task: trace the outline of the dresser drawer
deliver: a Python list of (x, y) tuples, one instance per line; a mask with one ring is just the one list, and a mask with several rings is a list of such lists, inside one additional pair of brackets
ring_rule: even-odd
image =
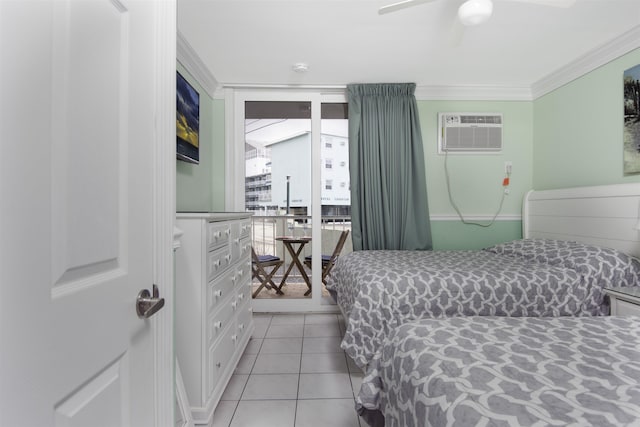
[(207, 395), (210, 395), (214, 390), (223, 373), (230, 362), (235, 349), (235, 343), (237, 339), (237, 334), (236, 329), (232, 326), (230, 326), (225, 329), (221, 340), (214, 345), (210, 346), (208, 350), (207, 361), (207, 382)]
[(235, 293), (235, 270), (231, 269), (221, 277), (208, 283), (207, 288), (207, 313), (211, 313), (216, 310), (223, 301), (229, 298), (229, 296)]
[(244, 219), (239, 221), (239, 236), (242, 237), (250, 237), (251, 231), (252, 220), (250, 218), (248, 219)]
[(250, 303), (246, 302), (248, 303), (242, 304), (238, 310), (237, 323), (237, 332), (240, 340), (250, 329), (253, 319), (253, 311)]
[(250, 283), (244, 283), (246, 284), (240, 286), (236, 288), (237, 290), (236, 295), (237, 293), (238, 306), (242, 306), (245, 303), (251, 299), (252, 287)]
[(222, 333), (228, 326), (234, 322), (235, 306), (231, 304), (236, 300), (232, 298), (224, 301), (226, 301), (226, 303), (221, 304), (220, 310), (213, 315), (209, 317), (207, 328), (207, 344), (211, 345), (220, 337)]
[(231, 235), (231, 225), (226, 222), (209, 222), (207, 225), (207, 245), (208, 251), (228, 243)]
[(238, 238), (234, 238), (232, 243), (233, 259), (238, 260), (246, 256), (250, 256), (251, 250), (251, 241), (249, 236)]
[(251, 262), (249, 258), (246, 259), (239, 263), (235, 267), (235, 274), (233, 280), (236, 287), (238, 288), (250, 282), (251, 280)]
[(226, 246), (211, 252), (207, 253), (207, 280), (210, 281), (227, 268), (231, 264), (232, 258), (230, 251), (228, 246)]

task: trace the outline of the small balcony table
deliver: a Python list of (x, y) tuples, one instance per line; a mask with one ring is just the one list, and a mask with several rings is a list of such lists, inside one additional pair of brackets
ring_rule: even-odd
[[(274, 240), (281, 241), (291, 256), (293, 262), (289, 264), (289, 266), (286, 271), (278, 288), (281, 289), (285, 283), (295, 264), (308, 288), (304, 295), (306, 296), (311, 293), (311, 282), (300, 259), (300, 255), (305, 245), (311, 241), (311, 237), (298, 237), (285, 236), (281, 237), (276, 237)], [(293, 246), (297, 244), (297, 248)]]

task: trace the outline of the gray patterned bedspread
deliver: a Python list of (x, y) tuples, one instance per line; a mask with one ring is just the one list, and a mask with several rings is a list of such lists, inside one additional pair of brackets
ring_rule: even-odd
[(398, 325), (414, 319), (463, 315), (470, 316), (502, 316), (529, 317), (603, 315), (608, 314), (609, 308), (602, 291), (604, 286), (634, 286), (640, 284), (640, 261), (618, 251), (571, 242), (541, 239), (525, 239), (502, 244), (480, 251), (358, 251), (340, 257), (328, 279), (327, 288), (337, 295), (337, 302), (347, 320), (347, 330), (341, 347), (364, 370), (384, 339)]
[(640, 317), (571, 317), (549, 318), (473, 317), (455, 317), (444, 319), (424, 319), (402, 325), (386, 340), (382, 349), (371, 362), (356, 403), (359, 412), (374, 425), (382, 425), (379, 415), (383, 415), (385, 427), (435, 426), (599, 426), (640, 426)]

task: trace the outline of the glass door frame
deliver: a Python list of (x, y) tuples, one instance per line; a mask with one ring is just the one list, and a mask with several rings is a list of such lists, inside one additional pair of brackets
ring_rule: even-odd
[(245, 211), (244, 194), (245, 166), (244, 155), (245, 133), (245, 101), (296, 101), (311, 102), (311, 214), (312, 221), (311, 232), (312, 239), (311, 243), (312, 259), (311, 279), (313, 284), (311, 298), (295, 299), (253, 299), (253, 308), (255, 312), (339, 312), (337, 305), (323, 303), (322, 295), (321, 266), (321, 165), (321, 103), (326, 102), (347, 102), (345, 89), (327, 91), (315, 89), (257, 89), (225, 89), (225, 115), (226, 141), (225, 202), (226, 210)]

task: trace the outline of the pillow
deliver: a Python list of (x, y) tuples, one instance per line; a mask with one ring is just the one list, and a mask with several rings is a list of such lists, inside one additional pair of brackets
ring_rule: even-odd
[(568, 241), (548, 239), (522, 239), (500, 244), (484, 249), (486, 251), (511, 257), (522, 258), (528, 261), (555, 266), (561, 266), (574, 270), (585, 277), (593, 277), (602, 282), (602, 286), (640, 286), (640, 260), (634, 257), (614, 249), (595, 246), (573, 241)]

